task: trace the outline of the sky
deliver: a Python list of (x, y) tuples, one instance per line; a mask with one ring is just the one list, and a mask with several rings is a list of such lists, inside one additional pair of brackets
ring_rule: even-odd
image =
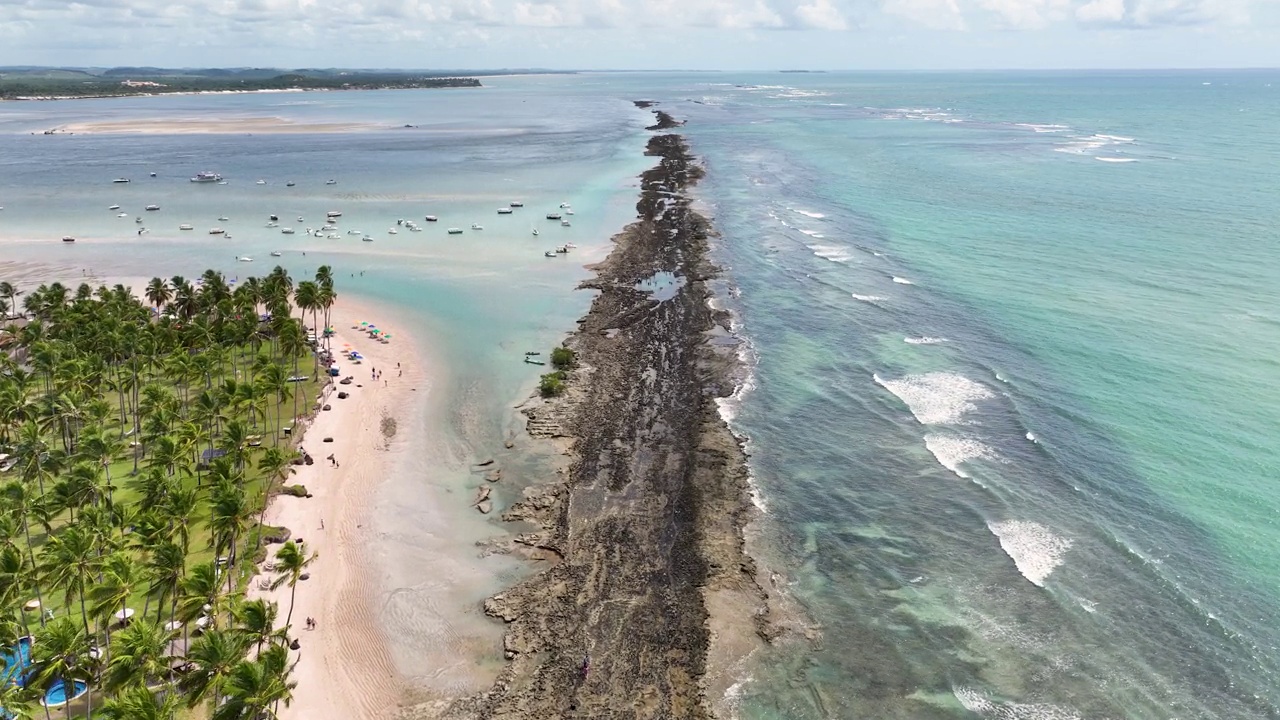
[(72, 0), (0, 0), (0, 65), (219, 67), (271, 67), (665, 69), (759, 70), (786, 69), (1171, 68), (1280, 66), (1280, 0)]

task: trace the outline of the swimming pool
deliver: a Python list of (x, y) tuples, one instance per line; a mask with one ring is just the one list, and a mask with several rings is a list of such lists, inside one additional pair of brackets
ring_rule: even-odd
[(72, 700), (74, 700), (87, 691), (87, 685), (84, 681), (76, 680), (73, 682), (72, 691), (70, 697), (67, 696), (67, 688), (65, 682), (61, 679), (57, 679), (50, 687), (45, 695), (44, 702), (47, 707), (55, 707), (63, 705)]
[(0, 660), (3, 664), (0, 674), (0, 683), (9, 684), (14, 684), (20, 687), (24, 685), (26, 680), (26, 671), (31, 663), (31, 650), (32, 638), (28, 636), (19, 639), (16, 645), (8, 648), (0, 655)]

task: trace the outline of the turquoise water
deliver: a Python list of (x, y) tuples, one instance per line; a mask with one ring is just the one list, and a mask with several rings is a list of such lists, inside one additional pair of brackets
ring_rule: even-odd
[(49, 706), (57, 706), (62, 705), (78, 697), (87, 691), (87, 685), (85, 682), (78, 680), (73, 681), (73, 687), (72, 694), (68, 698), (66, 683), (61, 679), (57, 679), (50, 687), (47, 691), (44, 698), (44, 703)]
[(0, 683), (11, 683), (21, 686), (25, 684), (26, 678), (26, 671), (31, 662), (31, 638), (21, 638), (16, 645), (9, 648), (0, 656), (0, 660), (3, 664), (0, 670)]
[[(651, 96), (690, 121), (684, 131), (710, 172), (698, 191), (720, 230), (716, 258), (727, 270), (722, 293), (750, 347), (746, 391), (729, 409), (748, 446), (765, 513), (763, 547), (819, 633), (818, 641), (785, 643), (760, 655), (737, 694), (743, 718), (1280, 718), (1276, 480), (1280, 468), (1269, 442), (1280, 425), (1280, 255), (1274, 237), (1280, 222), (1280, 78), (1273, 72), (1159, 74), (631, 75), (498, 79), (481, 93), (336, 93), (299, 97), (237, 96), (0, 106), (0, 130), (34, 131), (92, 113), (121, 117), (231, 113), (432, 126), (415, 131), (318, 136), (92, 137), (0, 136), (0, 236), (32, 239), (5, 246), (5, 258), (101, 272), (192, 275), (209, 262), (235, 274), (235, 255), (254, 255), (256, 271), (276, 248), (295, 275), (328, 261), (350, 292), (383, 300), (408, 312), (449, 368), (448, 441), (477, 456), (496, 448), (514, 421), (509, 407), (531, 389), (537, 370), (520, 362), (521, 351), (549, 347), (583, 311), (590, 296), (570, 290), (632, 213), (647, 119), (626, 101)], [(263, 227), (268, 212), (311, 220), (334, 208), (375, 242), (282, 236)], [(163, 205), (142, 240), (107, 205)], [(396, 220), (429, 213), (442, 220), (422, 233), (385, 234)], [(576, 210), (572, 229), (531, 222), (566, 201)], [(184, 178), (204, 168), (229, 176), (228, 186), (191, 186)], [(566, 241), (580, 245), (566, 264), (547, 261), (541, 253)], [(498, 218), (496, 206), (524, 199), (526, 215)], [(681, 279), (657, 277), (639, 289), (662, 294)], [(230, 242), (203, 235), (206, 223), (230, 228)], [(486, 226), (451, 240), (444, 227)], [(67, 248), (55, 239), (67, 233), (88, 238)], [(122, 173), (135, 181), (123, 189), (108, 182)], [(197, 225), (190, 238), (175, 230), (183, 220)]]

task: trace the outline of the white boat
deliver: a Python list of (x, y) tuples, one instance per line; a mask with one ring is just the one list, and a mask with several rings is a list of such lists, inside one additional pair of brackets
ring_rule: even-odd
[(256, 181), (256, 184), (261, 185), (265, 185), (266, 183), (266, 181), (262, 179)]
[(545, 217), (549, 220), (560, 220), (562, 216), (560, 213), (547, 213)]
[(225, 222), (229, 220), (229, 218), (225, 216), (220, 216), (218, 219), (219, 222)]
[(280, 257), (282, 256), (282, 252), (278, 251), (273, 251), (269, 254), (273, 257)]
[(241, 256), (236, 259), (240, 262), (253, 262), (253, 258), (246, 256)]
[(569, 215), (570, 216), (574, 215), (574, 212), (571, 210), (566, 210), (565, 215)]
[(222, 176), (216, 173), (210, 172), (201, 172), (189, 179), (191, 182), (200, 183), (214, 183), (222, 181)]
[(539, 232), (537, 228), (532, 229), (532, 233), (534, 236), (538, 236), (539, 234)]
[(365, 242), (372, 242), (373, 240), (374, 239), (370, 236), (366, 235), (362, 237), (362, 241)]
[(350, 230), (346, 232), (349, 235), (362, 235), (362, 232), (359, 230)]
[(418, 226), (414, 225), (409, 227), (410, 231), (413, 232), (422, 232), (422, 228)]
[(426, 215), (424, 219), (428, 222), (434, 222), (439, 221), (437, 217), (433, 215)]
[(182, 224), (179, 226), (179, 230), (186, 231), (194, 230), (192, 224)]
[(483, 226), (476, 224), (472, 223), (471, 228), (473, 230), (483, 230)]
[(567, 202), (563, 202), (558, 206), (562, 209), (567, 209), (571, 207), (571, 204)]
[(209, 233), (211, 235), (216, 235), (223, 234), (225, 231), (221, 228), (214, 227), (216, 228), (210, 228)]
[(572, 243), (567, 243), (563, 246), (569, 249), (574, 249), (578, 246)]
[(278, 223), (274, 222), (268, 222), (266, 225), (267, 228), (274, 228), (278, 227)]
[(569, 220), (565, 219), (566, 220), (561, 220), (561, 226), (566, 227), (572, 226)]
[(295, 234), (295, 230), (292, 228), (286, 227), (281, 229), (282, 234)]
[(77, 240), (74, 237), (70, 236), (63, 236), (62, 238), (62, 242), (73, 243)]
[(460, 228), (448, 228), (447, 233), (451, 235), (462, 234), (463, 230)]
[(388, 234), (398, 234), (398, 232), (395, 228), (391, 228), (388, 230)]
[(330, 233), (325, 236), (326, 239), (339, 239), (339, 235), (335, 233)]
[(297, 222), (304, 222), (304, 218), (301, 216), (300, 215), (297, 219)]
[(550, 250), (545, 252), (544, 251), (544, 256), (549, 258), (553, 258), (557, 257), (557, 255), (555, 251)]
[(325, 184), (328, 185), (336, 185), (336, 179), (328, 179)]
[(328, 211), (326, 214), (327, 217), (332, 218), (337, 218), (342, 216), (342, 212), (338, 211)]
[(160, 210), (160, 205), (156, 205), (152, 204), (154, 205), (147, 205), (145, 208), (146, 211), (156, 211)]
[(519, 208), (524, 206), (524, 203), (519, 201), (514, 201), (509, 203), (509, 206), (513, 208)]
[(139, 224), (141, 224), (143, 221), (141, 217), (142, 216), (139, 216), (135, 218), (135, 222)]
[(505, 208), (499, 208), (497, 211), (498, 214), (503, 215), (511, 214), (514, 212), (512, 208), (507, 207)]
[(115, 178), (112, 182), (117, 184), (128, 183), (132, 181), (127, 178)]
[(112, 211), (121, 209), (119, 205), (113, 205), (109, 207), (109, 210), (113, 210)]
[(297, 184), (295, 182), (291, 181), (290, 181), (286, 183), (287, 188), (288, 187), (293, 187)]
[(120, 213), (115, 217), (120, 218), (127, 218), (129, 214), (125, 213)]

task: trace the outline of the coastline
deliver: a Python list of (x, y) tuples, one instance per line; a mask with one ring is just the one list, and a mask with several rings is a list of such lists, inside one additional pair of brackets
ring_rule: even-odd
[[(528, 488), (502, 518), (532, 524), (538, 531), (519, 535), (514, 542), (553, 562), (546, 570), (485, 601), (485, 612), (508, 623), (503, 648), (508, 662), (490, 691), (454, 705), (445, 717), (713, 717), (736, 681), (732, 670), (776, 634), (759, 568), (746, 551), (745, 529), (758, 512), (751, 499), (745, 452), (720, 413), (716, 400), (731, 395), (738, 358), (734, 349), (708, 343), (709, 334), (728, 332), (729, 314), (711, 308), (708, 284), (720, 272), (708, 260), (709, 221), (692, 210), (688, 190), (703, 174), (681, 136), (662, 133), (651, 137), (646, 150), (659, 164), (642, 174), (639, 219), (614, 237), (614, 249), (580, 288), (598, 290), (590, 310), (564, 344), (577, 354), (563, 397), (526, 402), (527, 431), (532, 437), (554, 438), (568, 462), (558, 481)], [(668, 114), (657, 111), (656, 131), (679, 125)], [(666, 286), (660, 295), (642, 287), (655, 280)]]

